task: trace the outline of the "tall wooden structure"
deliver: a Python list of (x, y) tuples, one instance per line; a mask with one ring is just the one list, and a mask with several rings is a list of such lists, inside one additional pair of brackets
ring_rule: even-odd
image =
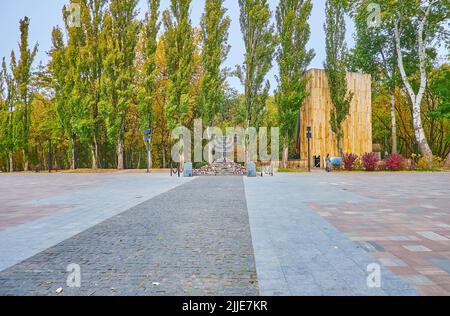
[[(308, 148), (306, 135), (308, 126), (312, 127), (311, 153), (311, 157), (320, 155), (323, 167), (325, 159), (328, 153), (331, 157), (339, 155), (338, 151), (336, 138), (331, 128), (330, 119), (332, 106), (327, 78), (325, 70), (313, 69), (308, 71), (310, 78), (308, 86), (309, 95), (304, 104), (301, 110), (300, 137), (300, 151), (302, 159), (308, 159), (307, 150)], [(371, 76), (366, 74), (354, 73), (348, 73), (347, 76), (348, 87), (354, 96), (350, 107), (349, 116), (343, 124), (343, 149), (344, 153), (352, 153), (360, 155), (368, 152), (372, 152), (372, 111), (371, 88)]]

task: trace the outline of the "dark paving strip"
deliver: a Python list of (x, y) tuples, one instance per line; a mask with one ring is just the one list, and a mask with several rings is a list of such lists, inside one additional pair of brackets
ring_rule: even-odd
[[(120, 215), (110, 219), (5, 271), (0, 274), (0, 295), (55, 295), (58, 288), (64, 288), (63, 295), (259, 295), (248, 215), (242, 177), (218, 177), (216, 178), (200, 178), (148, 201)], [(69, 274), (66, 270), (69, 264), (78, 264), (81, 268), (81, 288), (69, 288), (66, 283)]]

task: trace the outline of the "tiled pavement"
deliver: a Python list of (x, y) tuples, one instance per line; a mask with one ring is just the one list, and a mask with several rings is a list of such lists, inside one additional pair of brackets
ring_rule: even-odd
[(143, 202), (191, 180), (182, 178), (171, 178), (167, 175), (159, 174), (100, 174), (0, 174), (0, 271), (9, 267), (94, 226)]
[[(416, 291), (381, 265), (379, 261), (321, 217), (308, 204), (314, 200), (344, 202), (354, 205), (360, 205), (371, 201), (363, 196), (329, 187), (320, 181), (324, 179), (324, 174), (302, 175), (279, 174), (273, 177), (245, 179), (245, 185), (260, 291), (262, 295), (293, 295), (297, 296), (318, 295), (362, 295), (366, 296), (393, 295), (409, 296), (416, 295)], [(381, 288), (368, 288), (368, 268), (377, 263), (381, 270)]]
[[(0, 273), (0, 295), (57, 295), (56, 290), (63, 287), (63, 295), (250, 295), (258, 295), (256, 273), (242, 178), (201, 178), (158, 196), (85, 231), (18, 264)], [(81, 269), (82, 287), (73, 289), (65, 287), (68, 274), (65, 270), (69, 264), (78, 264)]]
[(377, 258), (390, 270), (416, 289), (420, 295), (450, 295), (450, 173), (425, 173), (421, 174), (400, 173), (396, 174), (347, 174), (331, 175), (327, 181), (331, 187), (346, 192), (350, 192), (370, 198), (372, 200), (356, 204), (345, 201), (311, 201), (310, 206), (339, 229)]
[[(220, 178), (196, 179), (184, 185), (186, 180), (156, 176), (150, 180), (146, 175), (0, 175), (0, 204), (0, 270), (27, 259), (0, 274), (0, 294), (55, 294), (55, 287), (64, 287), (67, 263), (80, 263), (84, 285), (78, 292), (66, 288), (63, 294), (88, 295), (242, 294), (285, 295), (415, 295), (413, 288), (423, 295), (448, 295), (450, 268), (449, 173), (432, 174), (331, 174), (314, 174), (280, 174), (262, 179)], [(367, 284), (367, 264), (382, 263), (382, 289), (368, 289)], [(258, 280), (254, 277), (253, 246)]]

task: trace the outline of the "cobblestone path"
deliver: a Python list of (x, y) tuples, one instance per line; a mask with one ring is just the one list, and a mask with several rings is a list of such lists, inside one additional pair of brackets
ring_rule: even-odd
[[(245, 197), (243, 179), (239, 177), (227, 178), (200, 178), (160, 195), (102, 223), (95, 226), (0, 273), (0, 295), (232, 295), (259, 295), (250, 228)], [(81, 269), (81, 288), (69, 288), (66, 283), (70, 273), (66, 271), (69, 264), (78, 264)], [(57, 293), (61, 287), (63, 292)]]

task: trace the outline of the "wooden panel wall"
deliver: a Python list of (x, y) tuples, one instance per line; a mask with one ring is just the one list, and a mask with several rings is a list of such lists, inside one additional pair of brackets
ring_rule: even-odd
[[(307, 159), (307, 148), (306, 129), (309, 125), (312, 129), (313, 137), (311, 141), (311, 158), (315, 155), (320, 155), (323, 162), (327, 155), (338, 156), (337, 142), (330, 123), (331, 101), (327, 78), (325, 70), (313, 69), (307, 72), (310, 77), (310, 81), (308, 89), (310, 94), (301, 110), (301, 154), (303, 159)], [(360, 155), (372, 151), (372, 117), (371, 76), (366, 74), (354, 73), (348, 73), (347, 78), (349, 90), (353, 92), (354, 96), (350, 107), (349, 116), (343, 124), (344, 137), (343, 138), (343, 149), (344, 153), (354, 153)]]

